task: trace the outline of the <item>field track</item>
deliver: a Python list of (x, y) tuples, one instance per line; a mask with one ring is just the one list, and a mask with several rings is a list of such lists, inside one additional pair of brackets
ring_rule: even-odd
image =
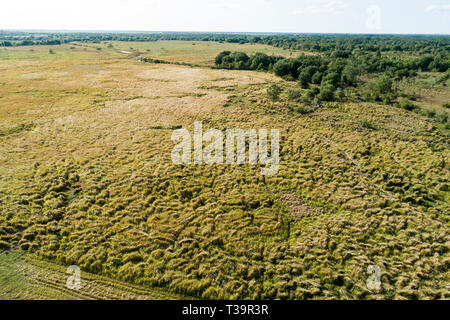
[(69, 276), (66, 272), (66, 267), (58, 265), (31, 257), (21, 252), (16, 251), (8, 252), (4, 252), (0, 254), (0, 300), (17, 299), (32, 299), (40, 300), (44, 299), (85, 300), (160, 300), (182, 299), (183, 297), (159, 289), (147, 288), (118, 281), (84, 272), (81, 273), (81, 290), (71, 290), (66, 287), (66, 282)]

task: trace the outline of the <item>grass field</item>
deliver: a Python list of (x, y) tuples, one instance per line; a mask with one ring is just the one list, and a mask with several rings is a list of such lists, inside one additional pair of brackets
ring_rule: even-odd
[(214, 57), (223, 51), (240, 51), (249, 54), (253, 54), (257, 52), (262, 52), (271, 55), (276, 55), (288, 57), (298, 55), (299, 52), (277, 48), (271, 46), (258, 44), (238, 44), (211, 42), (173, 41), (139, 42), (125, 42), (111, 41), (106, 47), (111, 43), (114, 48), (125, 51), (138, 51), (143, 53), (152, 58), (172, 62), (181, 62), (201, 65), (202, 66), (210, 66), (214, 65)]
[[(137, 42), (108, 41), (96, 44), (94, 43), (75, 43), (57, 46), (37, 46), (6, 48), (0, 49), (0, 60), (56, 60), (97, 59), (126, 58), (130, 55), (122, 52), (141, 53), (150, 58), (163, 60), (169, 62), (175, 62), (205, 66), (214, 66), (214, 57), (221, 52), (226, 50), (233, 51), (241, 51), (250, 54), (261, 52), (271, 55), (275, 55), (287, 57), (296, 56), (302, 52), (276, 48), (272, 46), (257, 44), (238, 44), (213, 42), (171, 41)], [(53, 50), (56, 54), (48, 54), (49, 50)]]
[[(208, 299), (333, 299), (449, 299), (449, 135), (443, 124), (423, 115), (386, 105), (371, 103), (327, 103), (307, 115), (294, 111), (306, 106), (283, 98), (273, 104), (265, 95), (267, 86), (275, 82), (287, 87), (296, 85), (268, 73), (209, 69), (216, 54), (225, 49), (291, 55), (283, 50), (265, 46), (178, 42), (128, 43), (114, 42), (111, 49), (107, 43), (0, 49), (0, 249), (18, 248), (40, 258), (29, 258), (23, 253), (13, 252), (0, 257), (1, 298), (163, 298), (184, 296)], [(279, 175), (266, 177), (260, 175), (259, 166), (188, 166), (174, 165), (170, 157), (172, 128), (183, 126), (191, 131), (195, 120), (203, 120), (205, 131), (209, 128), (278, 128), (281, 133), (281, 161)], [(64, 266), (78, 264), (89, 277), (89, 290), (76, 294), (64, 289)], [(450, 94), (448, 87), (420, 89), (419, 103), (439, 109)], [(119, 51), (136, 50), (154, 58), (201, 65), (196, 67), (167, 64), (140, 63), (131, 55)], [(382, 290), (373, 292), (366, 287), (369, 265), (380, 266)]]
[(0, 300), (16, 299), (43, 300), (51, 300), (55, 299), (62, 300), (142, 300), (146, 299), (153, 300), (165, 299), (163, 300), (183, 299), (183, 296), (168, 293), (164, 291), (156, 289), (148, 289), (141, 287), (131, 285), (127, 283), (112, 280), (108, 278), (90, 274), (85, 272), (81, 273), (81, 278), (80, 289), (67, 289), (66, 282), (69, 276), (66, 272), (66, 268), (28, 256), (19, 251), (13, 251), (0, 254), (0, 283), (1, 287)]

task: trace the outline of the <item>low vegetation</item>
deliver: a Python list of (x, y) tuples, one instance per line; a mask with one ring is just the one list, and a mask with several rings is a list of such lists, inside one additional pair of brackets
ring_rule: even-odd
[[(61, 45), (1, 47), (0, 53), (0, 250), (9, 256), (0, 255), (0, 280), (8, 290), (3, 298), (88, 297), (236, 299), (449, 299), (448, 277), (449, 255), (449, 171), (448, 81), (437, 65), (448, 63), (448, 38), (420, 37), (261, 36), (203, 35), (206, 39), (188, 38), (202, 35), (173, 34), (172, 49), (162, 54), (162, 40), (169, 35), (130, 35), (60, 34)], [(261, 176), (258, 166), (201, 165), (197, 166), (174, 165), (171, 160), (173, 129), (183, 127), (191, 131), (195, 120), (202, 120), (205, 128), (276, 128), (280, 130), (280, 172), (274, 176)], [(62, 290), (65, 266), (76, 264), (88, 275), (93, 291), (78, 293)], [(367, 268), (373, 264), (381, 268), (381, 291), (367, 289)], [(266, 45), (310, 51), (293, 58), (274, 47), (272, 52), (258, 53)], [(38, 293), (24, 279), (20, 264), (25, 264), (34, 279), (42, 279)], [(20, 41), (15, 34), (3, 33), (3, 41)], [(186, 54), (188, 40), (205, 40), (202, 46), (189, 44), (190, 54)], [(142, 53), (148, 60), (146, 64), (135, 58)], [(161, 50), (155, 55), (147, 45)], [(427, 54), (440, 59), (430, 61)], [(411, 57), (412, 52), (426, 55)]]

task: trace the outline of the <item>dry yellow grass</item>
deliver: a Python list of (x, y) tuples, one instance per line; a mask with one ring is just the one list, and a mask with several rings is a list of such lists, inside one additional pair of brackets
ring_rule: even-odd
[[(167, 41), (145, 42), (120, 42), (115, 41), (107, 43), (112, 43), (114, 49), (121, 51), (125, 51), (140, 52), (151, 58), (158, 59), (170, 62), (177, 62), (195, 64), (206, 66), (214, 66), (214, 57), (223, 51), (238, 51), (245, 52), (250, 55), (258, 52), (262, 52), (271, 55), (276, 55), (288, 57), (299, 55), (301, 52), (272, 47), (268, 45), (254, 44), (243, 44), (191, 41)], [(108, 49), (108, 45), (102, 44), (101, 46)]]
[[(390, 106), (365, 103), (329, 103), (308, 116), (292, 112), (298, 104), (285, 101), (270, 103), (265, 96), (266, 84), (278, 82), (285, 86), (292, 85), (269, 74), (243, 71), (231, 71), (173, 65), (144, 64), (115, 50), (63, 46), (54, 48), (55, 54), (50, 55), (47, 48), (14, 48), (0, 54), (0, 244), (17, 246), (60, 264), (78, 264), (84, 270), (146, 286), (159, 286), (171, 291), (201, 298), (282, 298), (289, 299), (328, 298), (448, 298), (448, 260), (449, 158), (448, 135), (431, 119)], [(195, 120), (203, 120), (206, 128), (279, 128), (282, 136), (280, 173), (276, 176), (263, 178), (255, 166), (175, 166), (170, 160), (172, 128), (181, 125), (191, 130)], [(382, 267), (382, 292), (372, 292), (365, 286), (368, 266), (373, 264)], [(370, 121), (376, 130), (361, 126), (362, 121)]]
[(164, 291), (155, 289), (146, 289), (142, 287), (134, 286), (130, 284), (83, 272), (80, 274), (81, 280), (79, 289), (69, 289), (66, 284), (68, 276), (66, 267), (43, 261), (37, 259), (17, 251), (0, 254), (0, 283), (2, 289), (0, 293), (0, 300), (20, 299), (33, 300), (136, 300), (164, 300), (182, 299), (187, 298), (182, 296), (168, 293)]

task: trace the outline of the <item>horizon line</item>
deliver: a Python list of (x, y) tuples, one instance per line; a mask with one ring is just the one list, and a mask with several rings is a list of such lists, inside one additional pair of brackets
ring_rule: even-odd
[(80, 29), (18, 29), (0, 28), (0, 32), (5, 31), (14, 32), (12, 31), (27, 32), (42, 32), (47, 33), (51, 32), (58, 33), (126, 33), (130, 34), (135, 33), (188, 33), (211, 34), (230, 34), (243, 35), (247, 34), (264, 35), (280, 34), (291, 35), (356, 35), (379, 36), (386, 36), (390, 35), (395, 36), (450, 36), (450, 33), (370, 33), (348, 32), (300, 32), (278, 31), (198, 31), (188, 30), (184, 31), (168, 30), (112, 30), (104, 29), (100, 30)]

